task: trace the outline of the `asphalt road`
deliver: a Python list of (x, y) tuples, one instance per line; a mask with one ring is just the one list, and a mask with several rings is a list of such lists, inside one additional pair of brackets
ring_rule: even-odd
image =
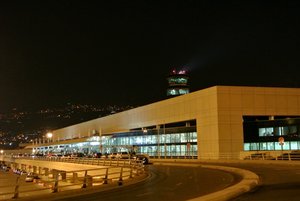
[(145, 182), (108, 191), (83, 195), (79, 195), (75, 197), (65, 198), (60, 198), (58, 197), (54, 200), (64, 201), (87, 200), (92, 201), (96, 200), (115, 201), (119, 200), (126, 201), (138, 201), (142, 200), (144, 201), (163, 200), (182, 201), (203, 195), (226, 188), (231, 184), (237, 182), (240, 178), (237, 177), (225, 172), (216, 170), (202, 168), (199, 166), (190, 167), (168, 166), (154, 166), (150, 165), (149, 167), (152, 173), (150, 179)]
[(247, 193), (231, 201), (300, 201), (300, 166), (291, 165), (273, 164), (227, 164), (229, 163), (223, 164), (219, 164), (217, 165), (231, 166), (249, 170), (255, 172), (259, 176), (261, 180), (261, 184), (252, 192)]

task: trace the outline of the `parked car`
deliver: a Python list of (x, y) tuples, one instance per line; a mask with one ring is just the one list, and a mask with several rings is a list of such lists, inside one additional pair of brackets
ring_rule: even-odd
[(13, 171), (15, 174), (22, 175), (28, 173), (24, 170), (18, 169), (14, 169)]
[(115, 152), (110, 154), (109, 153), (108, 158), (113, 159), (128, 159), (133, 158), (130, 156), (132, 155), (127, 152)]
[(148, 154), (134, 154), (133, 157), (134, 158), (138, 160), (141, 160), (143, 164), (149, 164), (150, 162), (150, 158)]
[(36, 179), (40, 179), (38, 175), (34, 173), (30, 172), (31, 173), (28, 173), (25, 179), (26, 182), (32, 182)]
[(101, 158), (102, 157), (102, 153), (94, 153), (93, 156), (93, 158)]
[(110, 153), (112, 154), (108, 155), (108, 158), (113, 159), (132, 159), (141, 160), (143, 164), (147, 164), (150, 163), (150, 158), (148, 154), (136, 154), (133, 152), (134, 153), (124, 152), (119, 152), (117, 153)]
[(112, 153), (108, 155), (107, 158), (112, 159), (116, 159), (120, 158), (120, 155), (117, 153)]
[(4, 171), (8, 170), (7, 169), (7, 165), (3, 164), (1, 164), (1, 169)]
[(11, 167), (6, 165), (3, 165), (2, 168), (3, 171), (7, 172), (11, 170)]

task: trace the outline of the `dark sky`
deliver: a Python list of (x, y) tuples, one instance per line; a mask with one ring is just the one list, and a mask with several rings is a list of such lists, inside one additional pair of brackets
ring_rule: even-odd
[(243, 1), (225, 1), (221, 3), (212, 0), (154, 1), (147, 0), (109, 1), (63, 1), (11, 1), (0, 3), (0, 112), (9, 110), (14, 107), (29, 109), (60, 105), (71, 102), (105, 105), (111, 104), (126, 105), (142, 105), (164, 99), (166, 95), (166, 77), (172, 68), (185, 66), (189, 69), (191, 80), (191, 87), (193, 91), (216, 85), (243, 85), (266, 86), (300, 87), (299, 51), (299, 4), (295, 1)]

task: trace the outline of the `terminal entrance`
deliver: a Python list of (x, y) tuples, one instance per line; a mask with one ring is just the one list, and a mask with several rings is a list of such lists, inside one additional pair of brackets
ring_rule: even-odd
[[(83, 142), (68, 144), (63, 144), (52, 146), (41, 146), (36, 149), (36, 152), (44, 155), (49, 154), (58, 154), (62, 155), (67, 154), (82, 153), (86, 155), (93, 155), (98, 153), (105, 154), (110, 154), (114, 152), (121, 152), (131, 150), (139, 154), (147, 154), (152, 157), (161, 158), (197, 158), (197, 139), (196, 122), (194, 119), (193, 121), (183, 122), (143, 128), (132, 129), (132, 131), (116, 133), (108, 135), (95, 135), (88, 138)], [(125, 149), (120, 149), (121, 146)]]
[[(243, 122), (244, 136), (244, 151), (269, 151), (292, 150), (300, 150), (300, 116), (243, 116), (244, 124)], [(284, 139), (284, 143), (280, 144), (278, 140), (282, 137)]]

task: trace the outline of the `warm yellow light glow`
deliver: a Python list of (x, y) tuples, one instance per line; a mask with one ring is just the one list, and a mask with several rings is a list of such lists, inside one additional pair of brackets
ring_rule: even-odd
[(50, 132), (49, 131), (46, 135), (47, 138), (52, 138), (53, 136), (54, 135)]

